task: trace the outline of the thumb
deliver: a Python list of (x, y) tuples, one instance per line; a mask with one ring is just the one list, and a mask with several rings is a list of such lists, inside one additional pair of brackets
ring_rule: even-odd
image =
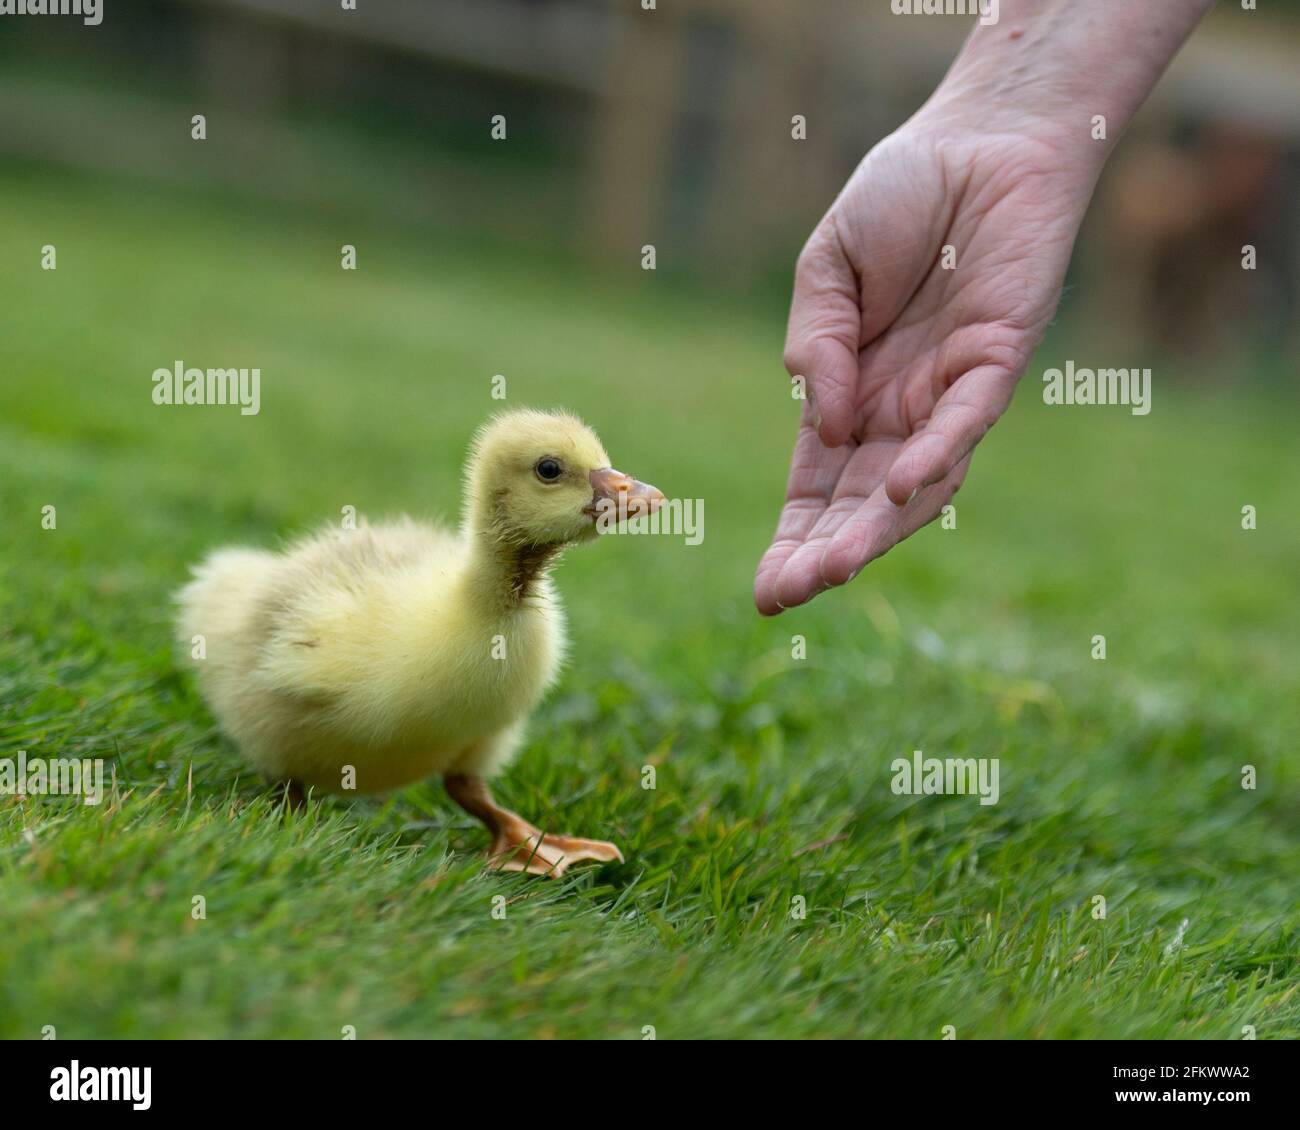
[(861, 329), (861, 308), (856, 274), (844, 254), (831, 220), (825, 219), (815, 231), (798, 259), (783, 363), (792, 377), (803, 377), (807, 385), (812, 417), (822, 443), (829, 447), (839, 447), (851, 437), (854, 421), (854, 398), (858, 377), (858, 346)]

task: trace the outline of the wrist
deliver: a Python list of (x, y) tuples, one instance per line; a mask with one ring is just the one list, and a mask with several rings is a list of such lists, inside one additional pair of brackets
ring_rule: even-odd
[(943, 81), (915, 118), (919, 126), (933, 122), (975, 134), (1012, 135), (1064, 149), (1098, 172), (1109, 152), (1172, 58), (1214, 0), (1087, 0), (1001, 0), (997, 24), (977, 23)]

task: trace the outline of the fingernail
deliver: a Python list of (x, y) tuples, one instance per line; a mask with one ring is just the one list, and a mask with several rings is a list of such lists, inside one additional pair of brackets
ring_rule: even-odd
[(913, 489), (906, 502), (909, 503), (916, 497), (919, 492), (920, 488), (918, 487)]

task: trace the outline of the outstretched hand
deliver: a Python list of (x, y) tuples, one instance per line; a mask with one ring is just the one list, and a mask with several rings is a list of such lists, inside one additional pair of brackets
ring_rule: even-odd
[(1006, 408), (1057, 303), (1075, 237), (1098, 171), (1071, 160), (1065, 147), (1015, 133), (989, 135), (918, 117), (870, 151), (810, 238), (798, 260), (784, 359), (791, 376), (805, 378), (807, 393), (779, 526), (757, 570), (756, 605), (766, 616), (806, 602), (825, 589), (846, 583), (871, 561), (939, 515), (964, 480), (973, 449)]

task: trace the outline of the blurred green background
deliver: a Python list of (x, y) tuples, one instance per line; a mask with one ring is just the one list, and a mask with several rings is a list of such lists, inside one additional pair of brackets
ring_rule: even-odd
[[(412, 1036), (818, 1036), (997, 1036), (1296, 1037), (1300, 783), (1295, 410), (1295, 106), (1277, 55), (1297, 34), (1289, 16), (1215, 12), (1121, 146), (1081, 240), (1062, 312), (1010, 413), (977, 454), (952, 530), (927, 528), (842, 590), (771, 622), (754, 615), (748, 586), (776, 519), (796, 415), (780, 360), (790, 268), (800, 243), (864, 149), (919, 105), (960, 40), (963, 21), (894, 22), (858, 5), (678, 4), (652, 14), (610, 3), (446, 2), (346, 11), (268, 2), (110, 4), (101, 28), (50, 19), (6, 22), (0, 42), (0, 257), (6, 361), (0, 395), (0, 755), (104, 756), (117, 777), (112, 803), (0, 798), (0, 1036), (127, 1036)], [(431, 786), (281, 819), (172, 662), (168, 600), (192, 561), (223, 541), (272, 545), (341, 511), (455, 518), (466, 439), (492, 409), (492, 375), (507, 376), (510, 403), (568, 406), (595, 425), (617, 465), (705, 507), (705, 541), (617, 537), (569, 554), (559, 574), (575, 640), (572, 662), (500, 793), (541, 822), (619, 840), (629, 863), (547, 884), (480, 873), (484, 837)], [(1099, 354), (1154, 368), (1153, 411), (1046, 409), (1036, 391), (1043, 367)], [(1002, 802), (893, 796), (888, 763), (911, 752), (1001, 759)], [(262, 368), (262, 412), (154, 406), (150, 373), (175, 362)], [(809, 142), (790, 141), (790, 114), (809, 115)], [(1261, 247), (1259, 272), (1238, 269), (1245, 242)], [(359, 270), (339, 270), (341, 245), (357, 246)], [(642, 244), (657, 245), (659, 270), (640, 270)], [(488, 914), (498, 892), (512, 900), (505, 923)], [(207, 115), (208, 141), (189, 138), (194, 113)], [(39, 269), (43, 245), (57, 246), (58, 270)], [(640, 788), (643, 765), (658, 766), (658, 789)]]

